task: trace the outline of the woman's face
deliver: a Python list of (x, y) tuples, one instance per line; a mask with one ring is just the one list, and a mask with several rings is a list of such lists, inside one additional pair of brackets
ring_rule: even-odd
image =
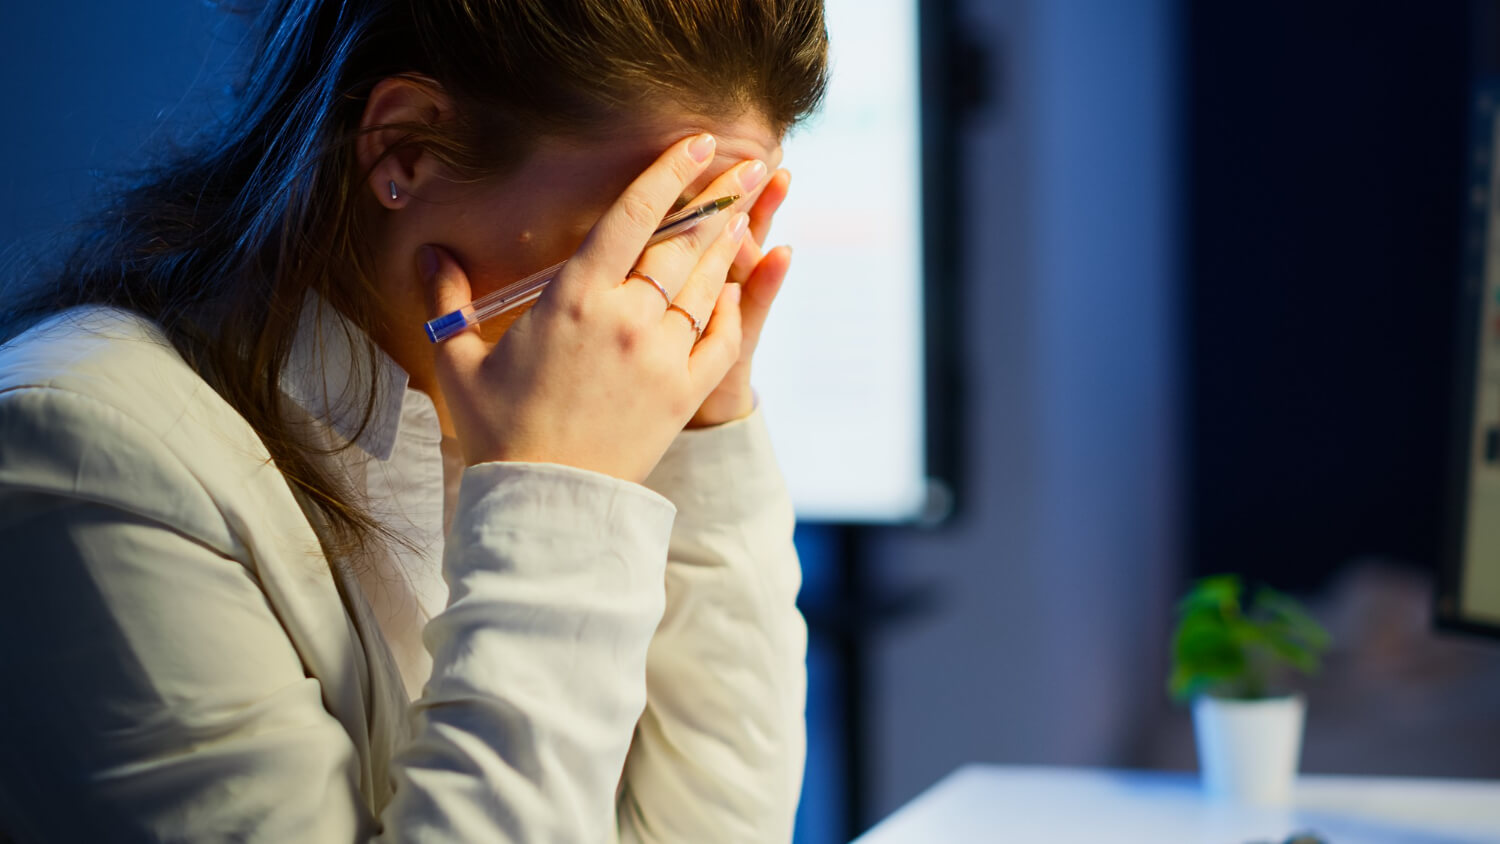
[[(687, 205), (716, 177), (744, 159), (760, 159), (772, 173), (781, 161), (779, 140), (758, 113), (727, 121), (710, 121), (685, 113), (657, 114), (617, 128), (607, 140), (543, 140), (523, 164), (501, 177), (469, 184), (447, 179), (428, 179), (386, 217), (376, 256), (381, 288), (389, 307), (386, 336), (374, 339), (412, 375), (413, 387), (431, 390), (431, 350), (421, 326), (429, 317), (415, 258), (419, 246), (432, 243), (445, 247), (463, 267), (476, 298), (572, 256), (600, 215), (650, 163), (675, 141), (706, 130), (717, 138), (715, 159), (681, 197), (678, 206)], [(480, 331), (494, 341), (522, 311), (516, 311), (483, 324)]]

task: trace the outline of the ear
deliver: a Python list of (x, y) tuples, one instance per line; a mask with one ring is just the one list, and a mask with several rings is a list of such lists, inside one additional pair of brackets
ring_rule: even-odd
[(420, 146), (402, 142), (409, 132), (399, 127), (403, 124), (436, 124), (452, 116), (451, 102), (434, 80), (411, 77), (388, 77), (375, 84), (366, 103), (355, 144), (355, 154), (361, 171), (367, 173), (366, 185), (381, 205), (392, 210), (403, 208), (415, 196), (421, 196), (424, 187), (441, 176), (439, 163)]

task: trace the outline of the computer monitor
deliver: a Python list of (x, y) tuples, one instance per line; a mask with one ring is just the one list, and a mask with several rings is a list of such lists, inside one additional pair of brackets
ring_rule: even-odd
[(931, 282), (924, 270), (923, 104), (920, 99), (919, 2), (915, 0), (828, 0), (826, 8), (833, 72), (823, 110), (785, 142), (785, 164), (794, 174), (791, 199), (776, 216), (774, 241), (796, 245), (793, 274), (779, 295), (756, 355), (757, 390), (766, 407), (772, 436), (799, 518), (819, 522), (880, 523), (922, 521), (946, 494), (929, 463), (924, 284)]
[(1458, 377), (1454, 417), (1452, 489), (1447, 549), (1438, 595), (1437, 618), (1441, 627), (1500, 637), (1500, 1), (1475, 0), (1472, 102), (1470, 129), (1464, 266), (1457, 330)]

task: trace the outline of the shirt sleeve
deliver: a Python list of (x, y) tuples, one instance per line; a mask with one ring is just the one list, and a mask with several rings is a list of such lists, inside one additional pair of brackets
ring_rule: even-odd
[[(426, 692), (412, 707), (414, 734), (392, 762), (395, 795), (377, 819), (361, 795), (356, 748), (306, 672), (239, 548), (181, 528), (182, 512), (215, 513), (207, 494), (150, 434), (101, 404), (33, 393), (22, 400), (0, 399), (0, 571), (19, 590), (0, 617), (0, 672), (8, 686), (0, 703), (0, 831), (19, 840), (453, 841), (580, 842), (616, 837), (616, 794), (633, 730), (645, 705), (646, 650), (662, 613), (664, 569), (673, 505), (645, 487), (566, 467), (484, 463), (467, 471), (444, 561), (450, 604), (429, 623), (425, 639), (436, 664)], [(83, 469), (119, 480), (112, 500), (72, 492), (67, 481)], [(63, 480), (46, 491), (27, 480), (43, 474)]]
[(745, 419), (681, 434), (646, 483), (677, 505), (666, 570), (666, 611), (647, 654), (647, 706), (636, 731), (619, 800), (621, 838), (633, 842), (700, 841), (789, 841), (801, 785), (805, 749), (806, 627), (795, 603), (802, 576), (793, 541), (794, 514), (760, 410)]
[(434, 661), (433, 674), (416, 708), (418, 735), (397, 757), (395, 797), (384, 815), (387, 829), (400, 829), (402, 840), (440, 841), (595, 842), (615, 839), (615, 796), (634, 727), (646, 703), (646, 650), (663, 611), (663, 571), (673, 506), (644, 487), (586, 471), (555, 465), (490, 463), (468, 468), (463, 479), (456, 521), (449, 537), (444, 564), (451, 591), (448, 608), (429, 623), (423, 636)]

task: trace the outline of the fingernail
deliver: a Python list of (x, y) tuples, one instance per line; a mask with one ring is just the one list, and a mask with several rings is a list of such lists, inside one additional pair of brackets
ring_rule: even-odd
[(743, 190), (748, 191), (755, 189), (764, 180), (766, 173), (766, 166), (761, 162), (757, 160), (742, 168), (739, 174), (739, 180)]
[(436, 250), (426, 244), (419, 248), (418, 255), (419, 267), (424, 280), (431, 280), (437, 273), (439, 263)]
[(730, 239), (739, 239), (744, 233), (748, 223), (748, 215), (743, 213), (739, 213), (732, 219), (727, 228), (727, 234)]
[(705, 133), (697, 136), (688, 144), (688, 150), (691, 156), (700, 163), (708, 160), (713, 154), (716, 144), (716, 139), (710, 134)]

